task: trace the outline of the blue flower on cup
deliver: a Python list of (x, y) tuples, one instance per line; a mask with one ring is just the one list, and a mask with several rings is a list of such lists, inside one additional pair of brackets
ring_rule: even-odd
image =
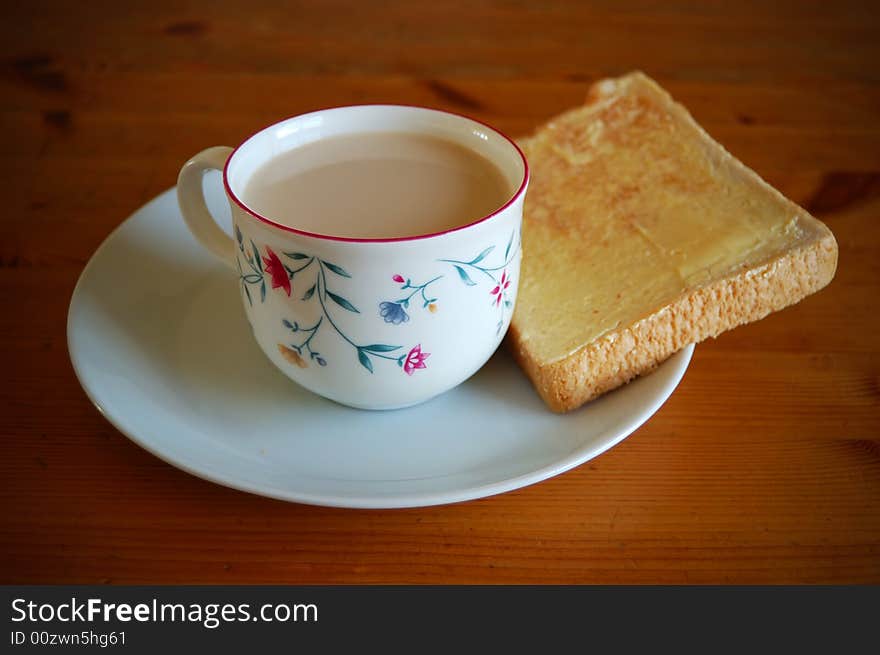
[(397, 325), (408, 321), (410, 317), (403, 308), (402, 304), (388, 301), (380, 302), (380, 315), (386, 323), (390, 323)]

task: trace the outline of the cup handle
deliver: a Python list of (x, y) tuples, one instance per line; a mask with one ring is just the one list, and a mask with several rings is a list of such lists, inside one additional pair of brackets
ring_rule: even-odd
[(229, 156), (234, 149), (223, 146), (217, 146), (202, 151), (187, 161), (181, 169), (178, 177), (177, 190), (178, 203), (185, 222), (197, 241), (231, 268), (236, 269), (234, 242), (220, 227), (208, 209), (205, 201), (202, 180), (205, 173), (210, 170), (222, 171)]

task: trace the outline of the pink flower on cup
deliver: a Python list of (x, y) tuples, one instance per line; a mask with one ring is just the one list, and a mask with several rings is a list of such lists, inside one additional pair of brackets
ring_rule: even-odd
[(265, 271), (270, 275), (272, 289), (281, 288), (286, 292), (287, 296), (291, 296), (291, 281), (283, 264), (277, 255), (267, 246), (266, 249), (268, 256), (263, 258)]
[(505, 270), (499, 283), (489, 293), (495, 297), (494, 305), (499, 305), (506, 291), (510, 285), (510, 281)]
[(407, 355), (403, 365), (403, 368), (406, 374), (411, 376), (416, 369), (426, 369), (425, 359), (431, 354), (422, 352), (420, 344), (412, 348)]
[(399, 274), (394, 274), (396, 275), (392, 276), (392, 280), (396, 282), (401, 284), (405, 282), (404, 277)]

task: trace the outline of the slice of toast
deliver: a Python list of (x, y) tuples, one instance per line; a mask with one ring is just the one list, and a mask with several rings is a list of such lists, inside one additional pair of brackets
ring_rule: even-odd
[(603, 80), (592, 87), (587, 104), (556, 117), (521, 142), (533, 174), (526, 200), (522, 234), (523, 256), (518, 299), (509, 334), (509, 347), (547, 405), (554, 411), (568, 411), (654, 368), (677, 350), (791, 305), (828, 284), (836, 271), (837, 244), (829, 228), (775, 190), (708, 136), (686, 111), (652, 80), (638, 72), (616, 79)]

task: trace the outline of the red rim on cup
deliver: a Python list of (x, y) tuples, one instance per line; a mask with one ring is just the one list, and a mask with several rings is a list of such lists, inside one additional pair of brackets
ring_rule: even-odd
[[(530, 178), (530, 171), (526, 157), (514, 140), (498, 129), (484, 122), (459, 113), (415, 105), (391, 104), (387, 105), (361, 105), (333, 106), (294, 116), (275, 122), (253, 133), (234, 149), (228, 158), (222, 172), (224, 188), (228, 196), (242, 211), (272, 227), (302, 236), (333, 241), (367, 243), (385, 243), (428, 239), (459, 231), (487, 221), (504, 211), (524, 193)], [(463, 119), (490, 131), (508, 143), (520, 157), (523, 168), (522, 178), (516, 190), (506, 202), (492, 212), (468, 223), (447, 230), (410, 236), (377, 238), (346, 237), (313, 232), (292, 227), (278, 222), (251, 209), (233, 190), (229, 182), (229, 168), (238, 153), (256, 137), (261, 134), (291, 120), (304, 120), (311, 116), (330, 111), (363, 108), (381, 108), (418, 109)]]

